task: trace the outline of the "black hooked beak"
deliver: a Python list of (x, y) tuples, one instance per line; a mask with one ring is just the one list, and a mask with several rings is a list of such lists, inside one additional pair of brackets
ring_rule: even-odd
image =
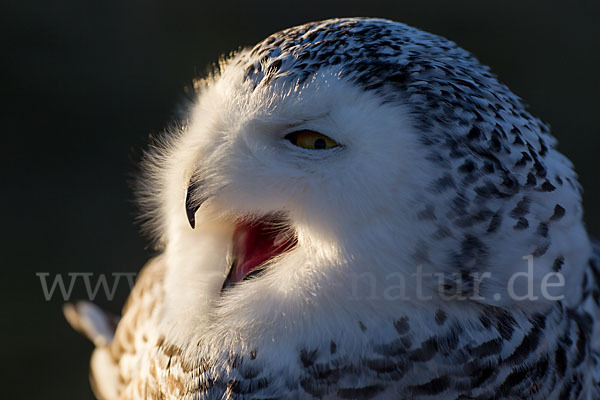
[(198, 199), (194, 199), (194, 195), (198, 190), (201, 186), (201, 181), (192, 178), (189, 184), (187, 189), (185, 206), (186, 208), (186, 213), (188, 221), (192, 229), (196, 228), (195, 227), (195, 212), (199, 209), (206, 199), (205, 197)]

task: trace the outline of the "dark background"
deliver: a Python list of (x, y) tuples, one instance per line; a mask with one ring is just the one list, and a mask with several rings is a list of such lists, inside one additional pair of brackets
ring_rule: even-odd
[[(377, 16), (397, 20), (449, 38), (475, 54), (532, 107), (532, 112), (550, 124), (563, 152), (575, 163), (584, 187), (585, 218), (590, 232), (600, 237), (600, 184), (598, 180), (600, 129), (597, 121), (600, 110), (600, 1), (381, 1), (377, 0), (326, 2), (307, 0), (299, 2), (189, 1), (122, 0), (118, 1), (51, 0), (4, 2), (2, 14), (2, 89), (4, 97), (1, 151), (3, 156), (1, 208), (4, 240), (1, 260), (2, 332), (0, 369), (3, 385), (2, 398), (91, 399), (87, 378), (92, 345), (68, 327), (61, 314), (62, 298), (57, 292), (51, 301), (45, 302), (37, 272), (136, 272), (153, 253), (135, 225), (136, 207), (128, 184), (150, 133), (158, 133), (175, 119), (177, 106), (186, 99), (184, 88), (222, 54), (257, 42), (274, 31), (308, 21), (337, 16)], [(129, 290), (123, 284), (112, 302), (101, 293), (95, 302), (118, 313)], [(82, 282), (75, 285), (74, 298), (86, 297)]]

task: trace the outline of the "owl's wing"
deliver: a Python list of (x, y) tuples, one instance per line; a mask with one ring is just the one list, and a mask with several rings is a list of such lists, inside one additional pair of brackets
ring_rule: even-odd
[(92, 303), (85, 301), (81, 301), (74, 304), (66, 303), (63, 307), (63, 311), (67, 320), (72, 327), (87, 337), (96, 347), (91, 360), (91, 369), (90, 380), (96, 397), (100, 399), (112, 399), (116, 398), (114, 392), (108, 392), (100, 390), (95, 383), (115, 379), (115, 366), (108, 354), (107, 347), (113, 340), (117, 325), (120, 322), (118, 317), (102, 310), (97, 306)]
[(164, 265), (160, 256), (149, 261), (138, 276), (136, 283), (123, 309), (121, 320), (88, 302), (79, 302), (75, 304), (65, 304), (64, 309), (65, 316), (71, 325), (90, 339), (97, 346), (91, 358), (90, 379), (94, 393), (98, 399), (114, 400), (120, 398), (140, 371), (140, 367), (150, 350), (155, 344), (155, 335), (156, 319), (162, 298)]
[(67, 320), (72, 327), (84, 335), (98, 347), (105, 346), (112, 342), (117, 325), (119, 321), (118, 317), (100, 309), (99, 307), (88, 301), (80, 301), (74, 304), (66, 303), (63, 307), (63, 312)]
[[(164, 293), (163, 289), (165, 265), (163, 256), (158, 256), (148, 262), (139, 274), (134, 287), (122, 311), (122, 317), (115, 333), (114, 340), (107, 349), (114, 364), (118, 365), (118, 381), (102, 382), (98, 379), (95, 383), (97, 388), (104, 386), (116, 389), (119, 397), (110, 397), (110, 399), (123, 398), (131, 399), (149, 397), (145, 395), (141, 396), (131, 391), (139, 391), (139, 387), (133, 387), (145, 380), (143, 376), (148, 370), (149, 354), (155, 349), (158, 335), (159, 315), (162, 308)], [(92, 373), (96, 374), (94, 363), (92, 358)]]

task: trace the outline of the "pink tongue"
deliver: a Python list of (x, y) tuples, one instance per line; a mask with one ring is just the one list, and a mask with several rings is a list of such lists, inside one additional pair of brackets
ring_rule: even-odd
[(250, 273), (266, 261), (282, 253), (291, 247), (295, 239), (289, 231), (276, 229), (272, 224), (239, 222), (236, 226), (233, 237), (234, 255), (236, 263), (231, 272), (230, 279), (235, 282), (239, 282)]

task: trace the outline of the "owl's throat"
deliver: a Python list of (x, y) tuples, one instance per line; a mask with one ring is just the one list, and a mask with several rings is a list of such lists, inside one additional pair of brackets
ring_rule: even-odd
[(237, 222), (233, 235), (233, 262), (228, 276), (224, 284), (224, 289), (248, 278), (258, 275), (270, 261), (293, 248), (298, 241), (294, 230), (286, 219), (278, 215), (272, 215), (258, 220), (241, 220)]

